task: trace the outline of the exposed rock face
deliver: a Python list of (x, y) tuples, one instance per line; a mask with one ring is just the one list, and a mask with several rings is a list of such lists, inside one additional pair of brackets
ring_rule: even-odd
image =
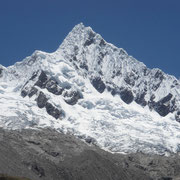
[(135, 81), (138, 80), (139, 76), (137, 75), (133, 72), (130, 73), (129, 73), (125, 76), (124, 80), (128, 85), (133, 86), (135, 85)]
[(57, 119), (59, 118), (63, 118), (65, 115), (64, 111), (61, 109), (56, 108), (53, 104), (48, 102), (48, 98), (46, 96), (42, 91), (38, 90), (38, 88), (42, 89), (46, 89), (51, 93), (57, 96), (57, 97), (61, 95), (64, 99), (65, 102), (70, 105), (75, 105), (78, 101), (79, 99), (83, 98), (83, 96), (78, 90), (74, 90), (70, 87), (65, 88), (60, 86), (56, 80), (52, 77), (50, 77), (43, 71), (39, 72), (38, 70), (37, 72), (33, 73), (32, 77), (27, 81), (21, 91), (21, 96), (24, 97), (28, 96), (30, 98), (35, 95), (37, 96), (36, 100), (39, 108), (46, 108), (47, 113)]
[(28, 95), (28, 91), (24, 88), (21, 92), (21, 96), (24, 97), (26, 97)]
[(61, 111), (53, 106), (53, 105), (47, 102), (46, 105), (46, 109), (47, 113), (57, 119), (60, 118), (61, 114), (62, 116), (62, 111)]
[(33, 87), (32, 87), (28, 95), (30, 99), (33, 95), (37, 94), (38, 90), (37, 88)]
[(43, 92), (40, 92), (40, 93), (37, 99), (37, 104), (39, 108), (44, 108), (45, 107), (48, 100)]
[(92, 84), (94, 87), (98, 92), (103, 93), (106, 87), (104, 83), (101, 79), (100, 77), (97, 77), (92, 80)]
[(61, 95), (63, 91), (63, 88), (59, 87), (57, 83), (58, 82), (54, 82), (56, 81), (50, 79), (47, 83), (46, 86), (47, 90), (52, 93), (56, 95)]
[(40, 92), (38, 97), (36, 101), (37, 101), (37, 104), (39, 108), (43, 108), (45, 107), (48, 114), (52, 116), (56, 119), (60, 118), (61, 116), (61, 119), (64, 115), (64, 112), (60, 109), (57, 108), (50, 103), (49, 104), (48, 99), (43, 92)]
[(92, 42), (93, 44), (95, 40), (94, 39), (94, 38), (96, 34), (91, 31), (89, 31), (88, 34), (89, 35), (87, 40), (85, 41), (84, 46), (88, 46), (92, 44)]
[(34, 72), (29, 80), (33, 80), (38, 76), (39, 70), (35, 72)]
[(169, 93), (168, 95), (156, 103), (155, 108), (158, 113), (162, 116), (165, 116), (170, 113), (168, 112), (171, 112), (171, 109), (169, 101), (170, 101), (173, 96), (171, 96), (173, 95)]
[(148, 104), (147, 103), (145, 99), (144, 100), (146, 93), (144, 92), (141, 94), (137, 94), (137, 98), (136, 96), (135, 101), (138, 105), (139, 104), (144, 107)]
[(123, 89), (125, 90), (120, 91), (120, 96), (121, 98), (125, 103), (129, 104), (133, 101), (134, 97), (132, 92), (129, 90), (127, 89)]
[[(153, 180), (178, 179), (180, 176), (179, 167), (180, 169), (180, 160), (179, 156), (173, 154), (168, 157), (155, 155), (148, 155), (140, 153), (127, 155), (117, 154), (113, 154), (106, 152), (91, 144), (90, 146), (76, 138), (72, 136), (59, 133), (51, 129), (31, 130), (26, 129), (20, 132), (16, 131), (9, 131), (0, 129), (0, 174), (7, 174), (10, 176), (26, 177), (32, 180), (54, 180), (58, 179), (65, 180), (77, 180), (81, 179), (86, 180), (92, 180), (96, 179), (101, 180)], [(90, 138), (87, 142), (91, 141)]]
[(45, 72), (43, 71), (41, 71), (41, 73), (39, 77), (37, 83), (36, 81), (35, 85), (40, 87), (41, 88), (45, 88), (46, 86), (46, 85), (48, 78)]
[(173, 96), (170, 92), (168, 95), (163, 98), (159, 101), (158, 102), (159, 104), (163, 104), (168, 103), (172, 98)]
[(173, 96), (170, 92), (169, 94), (157, 102), (154, 101), (153, 96), (150, 102), (149, 100), (149, 107), (152, 108), (157, 111), (160, 115), (164, 117), (165, 116), (171, 112), (174, 112), (176, 108), (175, 103), (175, 99), (171, 99), (173, 98)]

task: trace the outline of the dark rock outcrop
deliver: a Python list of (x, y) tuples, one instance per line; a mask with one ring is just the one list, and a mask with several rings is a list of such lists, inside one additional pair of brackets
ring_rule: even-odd
[(106, 87), (104, 83), (100, 77), (95, 77), (97, 78), (94, 78), (91, 82), (94, 87), (98, 92), (103, 93)]
[(161, 70), (157, 70), (157, 71), (154, 76), (154, 82), (158, 82), (156, 83), (154, 83), (152, 87), (152, 88), (155, 92), (160, 86), (162, 82), (165, 78), (163, 72)]
[(46, 86), (46, 85), (48, 78), (45, 72), (43, 71), (41, 71), (41, 75), (40, 73), (38, 80), (35, 84), (35, 85), (40, 87), (41, 88), (45, 88)]
[(36, 73), (35, 71), (29, 80), (34, 80), (37, 76), (39, 71), (36, 71)]
[(88, 67), (86, 63), (81, 63), (80, 66), (80, 68), (85, 69), (87, 72), (89, 68)]
[(45, 107), (48, 114), (52, 116), (57, 119), (61, 117), (64, 117), (65, 116), (63, 111), (61, 110), (60, 110), (54, 106), (50, 103), (48, 102), (48, 98), (46, 96), (43, 92), (40, 92), (39, 95), (36, 100), (37, 102), (37, 104), (39, 108), (43, 108)]
[(51, 104), (52, 103), (47, 102), (45, 106), (46, 106), (46, 109), (47, 113), (57, 119), (61, 116), (62, 112)]
[(119, 95), (122, 100), (127, 104), (130, 104), (134, 99), (133, 93), (129, 90), (127, 89), (121, 89), (117, 87), (112, 89), (111, 87), (108, 87), (108, 91), (110, 91), (113, 96), (118, 95)]
[(176, 121), (180, 122), (180, 110), (178, 111), (177, 112), (175, 116)]
[(169, 93), (169, 94), (160, 100), (156, 103), (154, 104), (154, 108), (161, 116), (165, 116), (171, 112), (171, 106), (169, 101), (170, 101), (172, 97), (173, 97), (171, 93)]
[(169, 109), (170, 109), (169, 105), (159, 104), (157, 103), (155, 106), (156, 113), (157, 111), (161, 116), (165, 117), (170, 111)]
[(100, 44), (98, 44), (102, 47), (104, 47), (106, 44), (107, 43), (103, 40), (105, 39), (101, 39)]
[(37, 96), (37, 101), (36, 99), (38, 107), (40, 108), (44, 108), (45, 107), (48, 100), (44, 93), (42, 92), (40, 92), (38, 98)]
[(56, 95), (61, 95), (63, 91), (63, 88), (59, 87), (56, 81), (55, 81), (51, 79), (47, 81), (49, 82), (46, 83), (46, 87), (48, 91)]
[(108, 86), (107, 88), (108, 92), (109, 90), (113, 96), (118, 95), (116, 94), (120, 95), (120, 91), (119, 88), (112, 88)]
[(150, 101), (148, 101), (148, 105), (150, 109), (150, 110), (154, 110), (153, 109), (160, 115), (164, 117), (170, 113), (172, 113), (177, 110), (177, 108), (175, 102), (175, 98), (173, 98), (173, 96), (170, 92), (168, 95), (161, 99), (157, 102), (154, 101), (155, 97), (155, 95), (152, 95), (150, 99)]
[(38, 89), (34, 87), (33, 86), (28, 94), (28, 95), (30, 99), (33, 95), (37, 94), (38, 90)]
[(135, 97), (135, 101), (138, 105), (139, 104), (144, 107), (148, 104), (147, 103), (145, 99), (145, 97), (146, 93), (144, 92), (141, 94), (137, 94), (136, 99)]
[(28, 91), (25, 89), (24, 88), (21, 92), (21, 96), (24, 97), (26, 97), (28, 95)]
[[(48, 102), (48, 99), (45, 94), (41, 91), (38, 89), (43, 89), (45, 88), (51, 93), (55, 95), (61, 95), (64, 90), (63, 88), (59, 86), (57, 82), (53, 78), (52, 76), (51, 78), (43, 71), (41, 71), (41, 72), (36, 83), (31, 87), (32, 86), (28, 86), (29, 82), (34, 80), (37, 76), (39, 73), (38, 71), (34, 73), (33, 74), (29, 81), (26, 82), (21, 92), (21, 96), (25, 98), (28, 94), (29, 98), (30, 98), (35, 95), (37, 96), (36, 101), (39, 108), (46, 108), (47, 113), (57, 119), (60, 118), (64, 117), (65, 115), (64, 111), (61, 109), (56, 108), (54, 105)], [(66, 94), (70, 97), (66, 102), (72, 105), (76, 103), (81, 96), (79, 92), (75, 92), (75, 91), (68, 94)]]
[(129, 73), (128, 73), (124, 79), (124, 80), (128, 85), (133, 86), (135, 85), (135, 81), (139, 78), (138, 75), (137, 75), (133, 72)]
[(161, 99), (158, 103), (163, 104), (169, 102), (173, 96), (170, 92), (168, 95)]
[(94, 34), (91, 30), (88, 34), (89, 34), (89, 36), (87, 40), (85, 41), (84, 46), (88, 46), (92, 44), (93, 43), (94, 43), (95, 32)]
[(128, 89), (124, 89), (120, 91), (120, 96), (123, 101), (127, 104), (130, 104), (134, 99), (133, 93), (129, 90)]
[(161, 70), (157, 70), (157, 72), (155, 74), (155, 78), (160, 80), (162, 82), (164, 78), (164, 75), (162, 71)]

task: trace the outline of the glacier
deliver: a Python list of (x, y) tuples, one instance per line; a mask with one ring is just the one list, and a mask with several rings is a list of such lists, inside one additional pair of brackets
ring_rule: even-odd
[(89, 27), (86, 27), (81, 23), (74, 27), (56, 51), (51, 53), (36, 51), (30, 56), (12, 66), (6, 67), (0, 65), (0, 103), (1, 107), (0, 116), (0, 127), (11, 129), (39, 128), (50, 127), (60, 132), (72, 134), (90, 144), (95, 144), (105, 150), (114, 153), (132, 153), (137, 152), (163, 154), (176, 153), (180, 151), (180, 110), (180, 81), (173, 76), (166, 74), (159, 69), (148, 69), (145, 64), (128, 55), (124, 49), (118, 48), (111, 44), (106, 42), (103, 38)]

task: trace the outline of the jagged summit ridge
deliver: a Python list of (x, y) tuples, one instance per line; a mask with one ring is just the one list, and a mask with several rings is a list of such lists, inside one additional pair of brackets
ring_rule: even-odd
[(90, 27), (86, 27), (82, 24), (78, 24), (68, 35), (58, 49), (52, 53), (48, 53), (40, 51), (36, 51), (30, 56), (12, 66), (5, 68), (2, 67), (0, 73), (0, 104), (2, 104), (2, 109), (0, 113), (0, 126), (7, 128), (16, 128), (45, 127), (49, 126), (61, 131), (71, 133), (85, 140), (90, 143), (96, 143), (101, 147), (112, 152), (134, 152), (139, 151), (159, 153), (175, 152), (179, 151), (180, 124), (176, 121), (180, 121), (180, 113), (179, 109), (180, 97), (180, 82), (174, 77), (166, 74), (158, 69), (149, 69), (141, 62), (128, 55), (126, 51), (107, 42), (100, 35), (93, 31)]
[[(59, 49), (64, 58), (69, 60), (79, 72), (88, 77), (92, 82), (97, 78), (99, 83), (105, 82), (107, 89), (113, 94), (120, 94), (121, 98), (124, 98), (124, 96), (131, 96), (126, 102), (125, 98), (126, 103), (130, 103), (134, 100), (143, 106), (149, 105), (150, 109), (152, 108), (157, 111), (160, 115), (165, 116), (169, 113), (178, 110), (179, 104), (179, 94), (180, 84), (178, 80), (174, 77), (166, 74), (159, 69), (150, 69), (146, 67), (143, 63), (138, 61), (131, 56), (128, 55), (123, 49), (115, 47), (111, 44), (107, 43), (101, 36), (93, 31), (90, 27), (86, 27), (82, 24), (79, 24), (72, 30), (62, 44)], [(171, 98), (172, 102), (165, 102), (170, 104), (171, 107), (167, 107), (159, 105), (162, 99), (167, 96)], [(123, 91), (123, 95), (121, 95), (121, 91)]]

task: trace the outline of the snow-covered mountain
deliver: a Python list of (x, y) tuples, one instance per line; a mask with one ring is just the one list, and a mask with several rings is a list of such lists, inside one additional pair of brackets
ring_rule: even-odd
[(85, 27), (82, 23), (75, 26), (55, 52), (51, 53), (36, 51), (30, 56), (10, 67), (6, 67), (0, 66), (0, 103), (1, 107), (0, 116), (0, 127), (15, 129), (45, 127), (49, 126), (65, 133), (70, 133), (84, 140), (88, 143), (93, 143), (108, 151), (115, 152), (128, 152), (126, 153), (141, 151), (148, 153), (166, 154), (170, 152), (180, 152), (180, 81), (173, 76), (166, 74), (159, 69), (149, 69), (141, 62), (128, 55), (126, 51), (111, 44), (106, 42), (101, 36), (93, 31), (90, 27)]

